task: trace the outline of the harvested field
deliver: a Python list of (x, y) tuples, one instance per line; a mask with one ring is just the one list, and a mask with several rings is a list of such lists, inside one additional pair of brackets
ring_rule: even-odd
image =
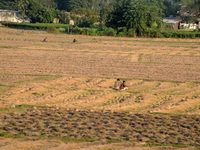
[[(20, 34), (20, 31), (6, 31), (4, 34), (4, 27), (0, 32), (6, 36), (1, 37), (0, 45), (1, 51), (0, 57), (1, 67), (1, 73), (16, 74), (36, 74), (59, 75), (68, 75), (80, 77), (90, 77), (133, 78), (159, 80), (190, 82), (199, 82), (200, 80), (199, 62), (200, 58), (199, 40), (159, 39), (139, 39), (123, 38), (101, 37), (93, 37), (69, 35), (49, 35), (45, 33), (39, 34), (35, 32), (27, 31), (27, 33)], [(73, 44), (72, 40), (75, 36), (79, 43)], [(48, 37), (48, 42), (44, 43), (42, 41), (43, 37)]]
[[(199, 130), (198, 126), (199, 122), (200, 106), (200, 39), (159, 39), (137, 38), (99, 37), (58, 34), (48, 34), (44, 31), (29, 31), (27, 30), (23, 33), (19, 30), (0, 27), (0, 126), (0, 135), (6, 137), (38, 138), (49, 138), (44, 142), (49, 143), (50, 137), (60, 142), (60, 148), (74, 145), (74, 149), (85, 148), (85, 143), (78, 145), (62, 143), (60, 140), (67, 139), (80, 140), (84, 139), (91, 149), (119, 149), (135, 147), (139, 148), (147, 144), (158, 145), (194, 146), (189, 149), (199, 147)], [(120, 77), (121, 81), (126, 80), (129, 90), (125, 91), (114, 90), (113, 86), (116, 79)], [(0, 140), (0, 149), (12, 149), (12, 144), (6, 148), (4, 143), (7, 139)], [(117, 142), (117, 145), (106, 143), (103, 147), (102, 140), (109, 140)], [(87, 140), (94, 141), (101, 141), (99, 145), (92, 142), (89, 144)], [(34, 143), (40, 147), (40, 142), (45, 139), (41, 139)], [(165, 148), (170, 149), (175, 149), (172, 147), (155, 147), (159, 149)], [(79, 43), (71, 43), (75, 37)], [(47, 42), (41, 41), (47, 36)], [(53, 149), (54, 146), (53, 142), (49, 149)], [(38, 109), (32, 109), (35, 105)], [(144, 144), (137, 145), (138, 142)], [(168, 113), (163, 116), (162, 113)], [(21, 109), (24, 105), (25, 109)]]
[(158, 143), (163, 144), (172, 144), (183, 145), (200, 146), (200, 133), (199, 126), (200, 116), (195, 116), (191, 117), (187, 116), (164, 115), (148, 114), (132, 114), (117, 112), (112, 112), (106, 111), (102, 112), (94, 111), (87, 111), (56, 109), (46, 109), (42, 108), (40, 109), (35, 107), (29, 109), (24, 113), (13, 113), (4, 116), (1, 125), (1, 134), (21, 135), (31, 137), (51, 137), (58, 138), (81, 139), (85, 139), (100, 140), (104, 139), (118, 141), (145, 142), (149, 142), (154, 144)]
[[(113, 84), (115, 81), (115, 79), (100, 78), (83, 78), (52, 76), (33, 76), (31, 80), (26, 81), (9, 85), (1, 85), (2, 91), (0, 97), (1, 97), (0, 106), (2, 108), (10, 107), (13, 104), (17, 105), (21, 105), (25, 104), (28, 105), (45, 106), (59, 108), (87, 109), (102, 110), (109, 110), (139, 113), (155, 112), (166, 113), (170, 113), (199, 114), (200, 102), (200, 83), (195, 83), (187, 82), (185, 83), (161, 81), (135, 80), (131, 79), (127, 80), (129, 87), (129, 91), (119, 91), (113, 89)], [(20, 75), (16, 75), (15, 79), (19, 80)]]

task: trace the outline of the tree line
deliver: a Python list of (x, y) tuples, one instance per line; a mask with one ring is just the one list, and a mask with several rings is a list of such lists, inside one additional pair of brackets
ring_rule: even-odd
[(100, 22), (100, 26), (104, 26), (109, 27), (126, 32), (132, 30), (138, 35), (145, 33), (147, 29), (162, 29), (162, 18), (172, 15), (175, 16), (180, 16), (184, 21), (189, 22), (195, 22), (197, 17), (199, 17), (200, 13), (200, 0), (0, 0), (0, 9), (15, 10), (20, 10), (22, 18), (30, 18), (31, 22), (52, 23), (54, 18), (59, 18), (60, 23), (68, 23), (69, 19), (73, 19), (80, 27), (90, 27), (96, 22)]

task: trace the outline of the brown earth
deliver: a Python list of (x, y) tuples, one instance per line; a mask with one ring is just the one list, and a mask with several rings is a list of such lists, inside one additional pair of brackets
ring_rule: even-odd
[(83, 111), (75, 110), (57, 109), (47, 108), (49, 109), (42, 108), (38, 108), (34, 107), (29, 109), (23, 113), (12, 113), (4, 116), (1, 122), (0, 130), (1, 134), (9, 134), (14, 136), (43, 137), (50, 137), (68, 139), (83, 139), (102, 140), (127, 141), (135, 143), (142, 142), (146, 143), (159, 144), (188, 145), (193, 146), (200, 146), (200, 133), (199, 126), (200, 116), (185, 116), (153, 114), (138, 114), (107, 111), (93, 111), (81, 110)]
[[(200, 111), (200, 46), (199, 48), (200, 39), (162, 39), (134, 38), (102, 37), (58, 34), (59, 35), (48, 34), (44, 31), (26, 31), (23, 33), (19, 30), (5, 28), (1, 27), (0, 32), (0, 116), (8, 115), (12, 112), (22, 113), (19, 107), (29, 105), (41, 107), (52, 107), (54, 108), (88, 110), (125, 112), (145, 114), (151, 113), (168, 113), (184, 114), (186, 118), (192, 114), (199, 115)], [(120, 149), (131, 147), (123, 143), (109, 144), (82, 143), (77, 145), (72, 143), (62, 143), (59, 139), (60, 143), (56, 146), (52, 143), (49, 149), (67, 147), (72, 145), (84, 149), (89, 144), (88, 148), (101, 149)], [(129, 91), (118, 91), (113, 89), (113, 85), (117, 77), (126, 81), (129, 86)], [(16, 139), (5, 147), (5, 144), (8, 139), (0, 139), (0, 149), (12, 149), (13, 144), (19, 148), (20, 142)], [(35, 141), (36, 149), (42, 145), (38, 143), (45, 142), (47, 146), (52, 141), (39, 139)], [(192, 143), (184, 143), (187, 145), (193, 145), (197, 135), (192, 135)], [(39, 136), (40, 132), (33, 132), (33, 134), (28, 136)], [(26, 141), (21, 142), (25, 149), (30, 149), (25, 146)], [(75, 37), (79, 43), (71, 43)], [(34, 141), (28, 140), (27, 143), (34, 145)], [(41, 41), (47, 36), (47, 43)], [(14, 136), (18, 136), (18, 132), (13, 131)], [(14, 104), (18, 110), (10, 107)], [(193, 133), (193, 128), (186, 130)], [(174, 132), (171, 128), (167, 132)], [(105, 116), (101, 112), (99, 116)], [(120, 138), (123, 136), (117, 135), (116, 137)], [(178, 126), (179, 122), (173, 123)], [(166, 147), (155, 147), (161, 149)], [(155, 114), (150, 115), (155, 118)], [(167, 144), (166, 140), (163, 144)], [(179, 136), (181, 134), (177, 131)]]
[(31, 150), (40, 149), (57, 150), (61, 150), (66, 149), (75, 150), (79, 149), (80, 150), (95, 150), (93, 149), (100, 150), (111, 150), (115, 149), (132, 150), (164, 150), (162, 149), (171, 150), (195, 150), (197, 149), (193, 147), (181, 148), (175, 148), (171, 146), (155, 146), (147, 147), (141, 146), (145, 144), (144, 143), (140, 143), (134, 144), (126, 142), (118, 143), (108, 143), (104, 141), (87, 142), (75, 143), (72, 142), (70, 143), (63, 142), (59, 140), (39, 140), (32, 138), (12, 139), (4, 138), (0, 138), (1, 144), (1, 150), (27, 150), (27, 149)]
[[(36, 32), (27, 31), (26, 35), (18, 31), (5, 31), (5, 28), (1, 28), (1, 34), (6, 36), (2, 36), (0, 41), (1, 51), (0, 57), (1, 67), (0, 73), (31, 74), (71, 75), (81, 77), (90, 77), (133, 78), (146, 79), (189, 82), (200, 82), (200, 56), (199, 39), (192, 40), (174, 39), (148, 39), (126, 38), (95, 37), (68, 35), (54, 35), (40, 34)], [(48, 36), (48, 42), (45, 43), (41, 42), (44, 36)], [(73, 43), (71, 42), (74, 37), (78, 40), (78, 43)]]

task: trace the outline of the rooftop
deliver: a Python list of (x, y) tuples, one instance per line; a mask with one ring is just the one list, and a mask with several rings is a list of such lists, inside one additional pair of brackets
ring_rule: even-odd
[(173, 23), (171, 24), (177, 23), (181, 21), (181, 19), (176, 17), (165, 17), (167, 18), (163, 19), (163, 22), (168, 23)]
[(0, 9), (0, 12), (20, 12), (20, 11), (8, 10), (4, 10)]

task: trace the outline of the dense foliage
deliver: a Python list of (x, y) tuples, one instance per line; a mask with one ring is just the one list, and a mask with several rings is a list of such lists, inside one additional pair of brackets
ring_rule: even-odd
[(75, 23), (79, 27), (84, 27), (93, 28), (96, 26), (94, 24), (98, 22), (98, 31), (113, 28), (118, 36), (147, 36), (152, 35), (152, 33), (156, 32), (158, 33), (153, 35), (156, 37), (161, 33), (160, 29), (164, 29), (162, 21), (163, 17), (172, 15), (174, 16), (178, 16), (183, 19), (183, 21), (190, 23), (195, 23), (200, 14), (200, 0), (0, 0), (0, 9), (16, 10), (20, 10), (22, 18), (30, 18), (32, 23), (52, 23), (56, 17), (58, 18), (60, 23), (68, 24), (70, 19), (73, 19)]
[(134, 29), (134, 33), (135, 31), (137, 35), (142, 35), (145, 31), (146, 29), (151, 28), (159, 28), (161, 25), (161, 17), (163, 16), (162, 9), (162, 0), (153, 0), (155, 1), (147, 0), (119, 0), (114, 6), (114, 8), (109, 14), (106, 21), (106, 26), (112, 27), (116, 29), (120, 27), (126, 27), (127, 31), (131, 30), (129, 29)]
[[(28, 28), (35, 29), (48, 29), (46, 30), (50, 33), (54, 32), (52, 33), (65, 32), (76, 34), (86, 35), (99, 36), (109, 36), (128, 37), (135, 37), (136, 35), (136, 33), (132, 32), (135, 30), (131, 29), (127, 32), (126, 28), (124, 27), (116, 29), (111, 28), (107, 27), (104, 26), (104, 27), (99, 26), (99, 28), (92, 28), (74, 27), (70, 27), (69, 25), (63, 24), (39, 23), (41, 24), (29, 23), (12, 23), (2, 22), (3, 25), (10, 27), (12, 27), (24, 29)], [(167, 38), (189, 38), (191, 39), (196, 38), (200, 38), (200, 32), (198, 31), (181, 31), (165, 30), (163, 31), (155, 29), (150, 29), (150, 28), (144, 31), (146, 32), (143, 35), (143, 37), (153, 38), (157, 37), (158, 38), (162, 37)], [(55, 29), (57, 28), (58, 30)]]
[(2, 22), (1, 24), (9, 27), (20, 28), (25, 29), (23, 28), (38, 29), (46, 29), (51, 26), (54, 26), (56, 28), (66, 28), (66, 29), (70, 26), (67, 24), (58, 24), (44, 23), (38, 23), (40, 24), (34, 23), (19, 23), (21, 24), (17, 23), (12, 23)]

